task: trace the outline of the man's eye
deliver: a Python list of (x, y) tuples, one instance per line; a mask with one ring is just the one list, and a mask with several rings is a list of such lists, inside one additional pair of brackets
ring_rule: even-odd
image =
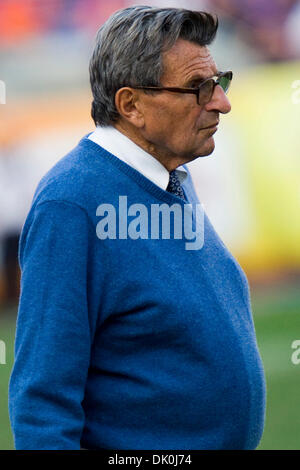
[(199, 88), (199, 87), (203, 82), (205, 80), (198, 80), (197, 82), (193, 82), (191, 86), (193, 88)]

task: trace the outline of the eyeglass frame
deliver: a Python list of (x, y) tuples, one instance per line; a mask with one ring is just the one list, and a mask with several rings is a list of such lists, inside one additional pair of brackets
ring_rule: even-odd
[(186, 93), (195, 94), (197, 97), (197, 104), (200, 105), (205, 103), (200, 103), (200, 95), (201, 87), (210, 80), (214, 80), (214, 87), (212, 88), (212, 92), (208, 102), (210, 101), (214, 91), (216, 85), (220, 85), (220, 79), (225, 76), (229, 74), (229, 85), (226, 91), (223, 90), (225, 94), (226, 94), (230, 86), (232, 79), (233, 75), (233, 71), (228, 71), (224, 72), (220, 72), (216, 75), (212, 77), (208, 78), (201, 82), (199, 86), (194, 88), (182, 87), (167, 87), (145, 86), (136, 86), (131, 88), (137, 89), (157, 91), (166, 91), (182, 93)]

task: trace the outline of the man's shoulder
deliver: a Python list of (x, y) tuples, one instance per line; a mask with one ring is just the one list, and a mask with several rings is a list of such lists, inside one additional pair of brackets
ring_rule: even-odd
[(93, 146), (90, 146), (87, 136), (84, 136), (75, 147), (58, 161), (41, 179), (35, 191), (33, 201), (33, 205), (43, 202), (50, 201), (63, 201), (73, 203), (80, 205), (86, 205), (92, 192), (95, 191), (95, 187), (99, 187), (100, 178), (105, 178), (106, 172), (104, 159), (99, 158), (97, 152), (93, 151)]

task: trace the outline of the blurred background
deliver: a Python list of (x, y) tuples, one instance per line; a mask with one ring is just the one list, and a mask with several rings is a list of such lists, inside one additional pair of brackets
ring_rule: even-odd
[(213, 0), (150, 1), (134, 2), (121, 0), (0, 0), (0, 346), (0, 449), (13, 449), (13, 443), (7, 408), (7, 387), (13, 360), (14, 337), (20, 277), (17, 259), (18, 240), (36, 185), (45, 172), (86, 134), (94, 129), (90, 113), (91, 94), (89, 88), (88, 64), (97, 29), (115, 10), (135, 4), (189, 8), (217, 13), (220, 21), (219, 33), (211, 49), (220, 70), (233, 70), (234, 77), (230, 94), (232, 113), (221, 118), (221, 126), (215, 137), (216, 149), (210, 157), (198, 159), (189, 165), (200, 198), (216, 229), (247, 273), (250, 282), (254, 320), (267, 380), (267, 404), (266, 427), (259, 449), (300, 449), (300, 364), (292, 362), (292, 342), (300, 339), (300, 39), (300, 2), (296, 0)]

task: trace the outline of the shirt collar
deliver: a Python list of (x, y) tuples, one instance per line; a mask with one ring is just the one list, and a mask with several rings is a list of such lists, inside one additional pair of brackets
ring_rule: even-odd
[[(159, 187), (166, 190), (169, 182), (169, 171), (154, 157), (145, 151), (126, 136), (112, 126), (101, 127), (97, 126), (95, 130), (88, 138), (141, 173)], [(187, 176), (187, 171), (183, 166), (179, 166), (176, 170), (178, 176), (181, 184)]]

